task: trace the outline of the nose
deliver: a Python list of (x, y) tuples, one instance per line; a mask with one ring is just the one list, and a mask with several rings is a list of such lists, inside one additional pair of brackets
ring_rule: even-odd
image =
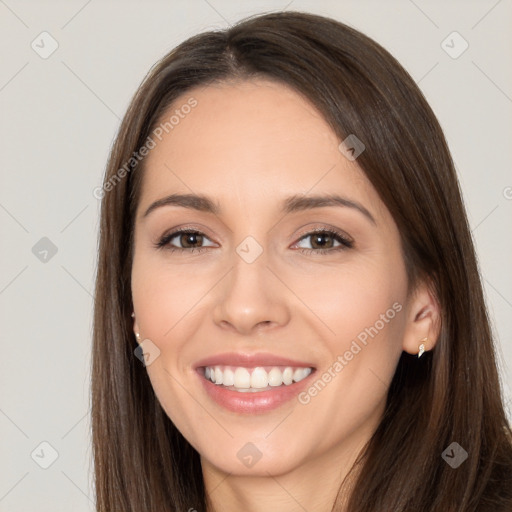
[(233, 260), (233, 267), (226, 277), (219, 284), (217, 300), (214, 311), (214, 321), (221, 328), (245, 335), (255, 334), (261, 331), (285, 326), (290, 320), (289, 294), (286, 288), (268, 267), (267, 259), (264, 252), (257, 260), (251, 263), (246, 262), (235, 253)]

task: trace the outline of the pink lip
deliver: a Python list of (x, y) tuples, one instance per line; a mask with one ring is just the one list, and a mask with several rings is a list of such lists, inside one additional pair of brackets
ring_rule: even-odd
[[(316, 373), (312, 364), (307, 362), (294, 360), (266, 353), (255, 354), (226, 353), (203, 359), (195, 365), (196, 372), (208, 396), (219, 405), (226, 409), (236, 413), (255, 414), (267, 412), (277, 408), (296, 397), (301, 391), (309, 385), (312, 376)], [(302, 380), (286, 386), (280, 386), (267, 391), (251, 392), (240, 392), (227, 389), (208, 380), (204, 376), (204, 366), (224, 365), (248, 367), (272, 366), (310, 367), (314, 369), (309, 376)]]
[(219, 405), (233, 412), (251, 414), (257, 414), (267, 412), (277, 408), (296, 397), (304, 388), (308, 386), (311, 378), (315, 374), (314, 370), (309, 376), (302, 380), (286, 386), (281, 386), (268, 391), (252, 392), (239, 392), (227, 389), (208, 380), (198, 370), (197, 374), (202, 383), (207, 394)]
[(307, 362), (290, 359), (267, 353), (250, 354), (238, 353), (223, 353), (203, 359), (195, 364), (195, 369), (208, 366), (222, 365), (247, 367), (248, 368), (263, 366), (282, 366), (301, 367), (305, 368), (310, 367), (315, 368), (311, 363)]

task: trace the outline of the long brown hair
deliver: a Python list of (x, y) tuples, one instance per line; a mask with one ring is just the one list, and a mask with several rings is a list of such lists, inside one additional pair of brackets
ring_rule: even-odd
[[(356, 160), (390, 211), (400, 231), (411, 289), (422, 279), (429, 282), (441, 308), (442, 328), (436, 347), (419, 359), (403, 353), (391, 384), (383, 419), (357, 462), (361, 469), (349, 498), (348, 512), (460, 511), (512, 510), (512, 435), (504, 410), (490, 327), (472, 240), (452, 159), (438, 121), (412, 78), (386, 50), (360, 32), (329, 18), (298, 12), (282, 12), (249, 17), (229, 29), (203, 33), (186, 40), (157, 63), (147, 75), (131, 102), (111, 150), (102, 190), (101, 220), (95, 302), (92, 374), (92, 421), (95, 485), (98, 511), (107, 512), (206, 511), (207, 503), (199, 455), (179, 432), (160, 406), (143, 365), (133, 353), (137, 346), (132, 329), (131, 269), (134, 219), (144, 167), (139, 151), (172, 103), (195, 88), (214, 82), (262, 77), (290, 85), (314, 104), (341, 140), (354, 133), (367, 147)], [(469, 457), (455, 470), (441, 456), (454, 441), (466, 451)], [(333, 505), (333, 510), (340, 510), (340, 502)]]

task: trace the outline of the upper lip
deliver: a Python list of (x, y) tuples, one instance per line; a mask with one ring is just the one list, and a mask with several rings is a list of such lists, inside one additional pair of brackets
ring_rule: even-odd
[(265, 366), (286, 366), (306, 368), (310, 367), (315, 368), (311, 363), (302, 361), (295, 360), (268, 353), (257, 353), (253, 354), (247, 353), (224, 353), (211, 356), (201, 360), (195, 364), (195, 368), (206, 367), (210, 367), (218, 365), (236, 366), (249, 368)]

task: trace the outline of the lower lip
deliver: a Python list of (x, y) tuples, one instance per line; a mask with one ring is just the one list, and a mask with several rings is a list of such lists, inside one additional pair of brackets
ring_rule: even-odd
[(233, 412), (242, 413), (255, 414), (262, 413), (273, 410), (296, 397), (308, 384), (310, 379), (315, 372), (314, 370), (304, 379), (289, 385), (277, 386), (272, 390), (256, 392), (239, 392), (227, 389), (206, 379), (199, 368), (197, 373), (209, 397), (221, 406)]

